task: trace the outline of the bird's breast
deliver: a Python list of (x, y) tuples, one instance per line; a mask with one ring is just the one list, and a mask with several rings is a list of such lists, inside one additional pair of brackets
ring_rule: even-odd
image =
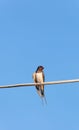
[(37, 82), (42, 83), (43, 81), (43, 77), (42, 72), (40, 73), (36, 73), (36, 76)]

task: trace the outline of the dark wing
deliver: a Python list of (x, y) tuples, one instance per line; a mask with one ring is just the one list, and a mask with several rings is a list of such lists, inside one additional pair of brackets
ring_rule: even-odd
[(43, 82), (45, 82), (45, 77), (44, 72), (42, 72), (43, 78)]

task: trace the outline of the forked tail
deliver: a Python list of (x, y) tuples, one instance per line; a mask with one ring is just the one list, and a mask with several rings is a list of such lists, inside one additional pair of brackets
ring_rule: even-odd
[(42, 101), (43, 106), (45, 102), (46, 106), (47, 104), (47, 102), (45, 94), (44, 96), (40, 96), (40, 97)]

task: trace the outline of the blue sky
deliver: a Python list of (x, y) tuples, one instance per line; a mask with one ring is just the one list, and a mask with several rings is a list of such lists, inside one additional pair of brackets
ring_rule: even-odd
[[(44, 65), (45, 80), (48, 81), (68, 79), (74, 79), (79, 78), (79, 0), (65, 0), (67, 1), (59, 0), (54, 1), (50, 0), (49, 1), (45, 0), (12, 0), (14, 1), (6, 0), (1, 0), (0, 3), (0, 85), (4, 85), (20, 83), (29, 83), (33, 82), (32, 78), (32, 74), (36, 69), (38, 65)], [(23, 130), (27, 129), (32, 130), (62, 130), (79, 130), (79, 83), (75, 83), (73, 84), (53, 85), (49, 86), (45, 86), (45, 92), (48, 104), (43, 106), (39, 97), (36, 92), (35, 87), (29, 87), (6, 89), (0, 89), (0, 130), (18, 130), (16, 129)]]

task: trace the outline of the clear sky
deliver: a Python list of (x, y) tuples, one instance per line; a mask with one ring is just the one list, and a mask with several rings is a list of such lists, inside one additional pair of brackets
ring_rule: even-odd
[[(44, 65), (45, 80), (48, 81), (60, 80), (69, 79), (74, 79), (79, 78), (79, 1), (77, 0), (47, 0), (0, 0), (0, 85), (4, 85), (20, 83), (31, 83), (33, 82), (32, 78), (32, 74), (36, 69), (38, 65)], [(45, 86), (45, 92), (48, 104), (43, 106), (41, 100), (36, 92), (35, 87), (29, 87), (6, 89), (0, 89), (0, 130), (79, 130), (79, 83), (73, 83), (75, 84), (51, 85)]]

